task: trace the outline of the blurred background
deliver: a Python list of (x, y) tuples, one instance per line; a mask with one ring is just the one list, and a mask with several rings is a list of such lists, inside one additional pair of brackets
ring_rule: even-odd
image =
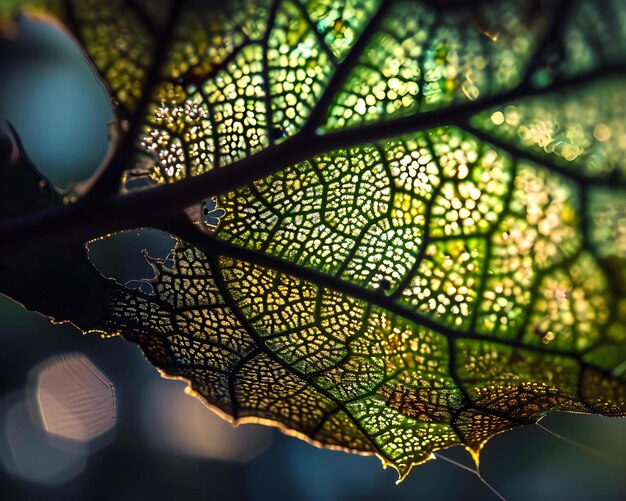
[[(382, 469), (378, 459), (322, 450), (263, 426), (243, 425), (236, 430), (183, 392), (183, 382), (162, 380), (134, 345), (120, 340), (85, 336), (68, 325), (55, 325), (0, 295), (0, 500), (134, 499), (287, 500), (333, 501), (340, 500), (497, 499), (474, 475), (440, 459), (416, 468), (402, 484), (395, 486), (396, 472)], [(77, 47), (58, 30), (45, 24), (21, 21), (18, 32), (8, 38), (0, 36), (0, 117), (12, 122), (36, 166), (59, 187), (89, 177), (97, 167), (108, 146), (107, 123), (113, 118), (109, 101)], [(626, 472), (607, 463), (606, 457), (626, 457), (626, 420), (561, 414), (548, 416), (541, 423), (553, 431), (595, 447), (601, 455), (585, 451), (533, 425), (495, 438), (483, 450), (481, 473), (506, 499), (622, 500), (626, 498)], [(151, 275), (139, 251), (146, 247), (152, 256), (166, 257), (173, 240), (157, 232), (133, 232), (93, 246), (90, 254), (102, 272), (123, 282)], [(463, 450), (448, 450), (444, 455), (472, 466)]]

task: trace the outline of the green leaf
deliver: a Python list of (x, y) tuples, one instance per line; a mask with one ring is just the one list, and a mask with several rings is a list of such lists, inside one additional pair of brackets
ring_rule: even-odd
[[(214, 3), (179, 2), (157, 9), (152, 2), (49, 2), (49, 6), (82, 44), (113, 98), (120, 125), (113, 152), (85, 198), (49, 216), (76, 254), (77, 270), (54, 274), (62, 290), (73, 291), (66, 305), (13, 285), (29, 261), (17, 260), (0, 287), (30, 307), (88, 330), (120, 335), (140, 345), (147, 358), (167, 377), (185, 379), (192, 392), (232, 422), (263, 422), (320, 445), (378, 456), (405, 476), (412, 466), (428, 460), (437, 449), (463, 444), (476, 458), (489, 438), (558, 410), (621, 416), (626, 414), (626, 81), (626, 33), (623, 2), (508, 2), (490, 3), (332, 0)], [(151, 296), (126, 288), (95, 274), (80, 243), (112, 232), (142, 226), (165, 229), (179, 238), (170, 260), (149, 259), (155, 271)], [(97, 293), (80, 301), (80, 315), (67, 310), (83, 289)], [(25, 283), (32, 287), (52, 265), (40, 265)], [(148, 180), (148, 187), (135, 188), (136, 179)]]

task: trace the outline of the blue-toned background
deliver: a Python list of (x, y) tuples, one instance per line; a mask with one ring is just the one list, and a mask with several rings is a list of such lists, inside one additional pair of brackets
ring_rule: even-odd
[[(118, 339), (105, 340), (83, 335), (69, 326), (55, 325), (0, 296), (0, 500), (142, 499), (297, 500), (323, 501), (344, 500), (496, 499), (475, 476), (440, 460), (415, 468), (407, 480), (397, 487), (395, 471), (383, 470), (377, 459), (317, 449), (296, 439), (245, 424), (233, 434), (197, 402), (182, 394), (183, 383), (162, 381), (135, 346)], [(11, 40), (0, 39), (0, 116), (12, 122), (36, 166), (59, 186), (87, 178), (97, 167), (108, 147), (107, 124), (112, 118), (111, 107), (104, 92), (77, 48), (52, 26), (23, 22), (18, 36)], [(619, 500), (626, 498), (626, 472), (608, 465), (602, 458), (553, 437), (537, 427), (527, 427), (496, 438), (484, 449), (481, 467), (483, 475), (508, 499), (569, 499)], [(70, 445), (52, 441), (38, 426), (33, 402), (33, 370), (54, 355), (72, 352), (84, 353), (113, 383), (118, 401), (112, 430), (77, 450)], [(108, 244), (97, 244), (91, 254), (104, 273), (126, 280), (150, 275), (139, 251), (146, 246), (156, 256), (166, 256), (172, 240), (156, 233), (140, 234), (135, 232)], [(547, 417), (542, 424), (559, 433), (594, 446), (604, 454), (624, 458), (626, 447), (626, 421), (587, 416), (560, 415)], [(446, 451), (447, 456), (469, 463), (463, 452)]]

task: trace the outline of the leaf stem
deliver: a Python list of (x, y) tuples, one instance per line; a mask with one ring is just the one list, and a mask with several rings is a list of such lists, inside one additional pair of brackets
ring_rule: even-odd
[[(41, 210), (0, 222), (0, 255), (27, 249), (41, 249), (42, 241), (50, 244), (81, 243), (116, 232), (138, 228), (155, 227), (175, 213), (209, 196), (220, 195), (277, 172), (288, 166), (303, 162), (318, 154), (385, 139), (404, 134), (448, 125), (464, 127), (473, 115), (522, 97), (530, 97), (565, 91), (571, 87), (626, 74), (626, 65), (614, 65), (561, 81), (541, 89), (533, 89), (524, 96), (518, 88), (482, 100), (465, 103), (445, 109), (421, 113), (321, 135), (309, 130), (304, 130), (281, 143), (222, 168), (176, 182), (126, 194), (113, 193), (99, 197), (86, 197), (72, 204)], [(577, 179), (581, 183), (615, 187), (615, 180), (607, 178), (595, 178), (557, 166), (546, 160), (520, 152), (531, 161), (540, 163), (550, 169)], [(511, 151), (513, 147), (489, 136), (487, 140)]]
[(539, 344), (524, 344), (521, 340), (480, 333), (469, 330), (458, 330), (418, 311), (414, 308), (374, 289), (370, 289), (329, 274), (312, 269), (267, 253), (241, 247), (216, 239), (197, 230), (188, 219), (181, 217), (174, 220), (170, 219), (168, 223), (157, 225), (159, 229), (173, 234), (202, 250), (207, 255), (225, 256), (241, 260), (304, 280), (323, 288), (333, 290), (382, 308), (444, 336), (450, 344), (462, 339), (477, 340), (545, 354), (560, 356), (576, 360), (582, 367), (591, 369), (607, 377), (615, 378), (611, 372), (594, 365), (584, 360), (579, 353), (550, 347)]

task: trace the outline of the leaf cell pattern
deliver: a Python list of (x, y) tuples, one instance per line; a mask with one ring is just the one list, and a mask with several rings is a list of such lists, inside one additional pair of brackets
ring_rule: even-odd
[[(484, 442), (494, 434), (528, 423), (555, 409), (612, 414), (623, 414), (624, 386), (599, 366), (579, 361), (576, 348), (567, 351), (568, 339), (552, 341), (560, 348), (548, 349), (541, 344), (502, 342), (496, 337), (429, 328), (377, 306), (264, 267), (229, 258), (209, 258), (183, 242), (177, 244), (172, 261), (153, 260), (155, 297), (140, 302), (128, 293), (116, 298), (112, 324), (136, 323), (141, 314), (140, 330), (124, 333), (127, 338), (139, 343), (150, 360), (168, 376), (188, 380), (195, 392), (234, 420), (280, 425), (299, 437), (328, 446), (377, 454), (404, 476), (414, 464), (427, 460), (434, 450), (461, 443), (477, 454)], [(610, 405), (603, 396), (608, 387), (616, 399)]]
[[(406, 113), (444, 107), (455, 101), (469, 101), (509, 89), (519, 81), (542, 23), (531, 16), (526, 2), (511, 0), (498, 6), (482, 5), (452, 9), (442, 15), (438, 9), (423, 2), (393, 2), (377, 0), (308, 0), (261, 1), (239, 0), (218, 7), (212, 2), (165, 2), (157, 9), (154, 2), (39, 0), (37, 8), (61, 18), (77, 38), (107, 85), (123, 126), (138, 106), (146, 119), (137, 143), (138, 162), (158, 182), (171, 182), (240, 160), (302, 130), (318, 100), (333, 99), (324, 127), (334, 129)], [(355, 66), (341, 88), (328, 84), (338, 69), (348, 69)], [(9, 2), (3, 11), (11, 13), (22, 2)], [(366, 46), (351, 52), (357, 42)], [(351, 61), (349, 56), (360, 57), (359, 61)]]
[(619, 415), (626, 414), (626, 163), (624, 73), (626, 11), (620, 1), (531, 2), (459, 3), (357, 0), (237, 1), (224, 6), (177, 1), (157, 10), (152, 2), (57, 2), (38, 6), (61, 17), (77, 37), (112, 92), (122, 131), (128, 127), (146, 174), (159, 183), (174, 182), (248, 159), (263, 150), (276, 151), (303, 136), (320, 147), (308, 159), (278, 164), (271, 175), (246, 178), (238, 188), (208, 199), (207, 233), (167, 227), (181, 236), (169, 260), (153, 260), (152, 296), (106, 283), (106, 311), (98, 321), (84, 322), (92, 330), (117, 333), (140, 345), (149, 360), (167, 376), (188, 380), (191, 391), (233, 421), (269, 423), (316, 444), (378, 456), (403, 476), (438, 449), (461, 444), (477, 457), (488, 438), (557, 410)]
[(326, 128), (333, 129), (357, 125), (364, 122), (381, 120), (416, 111), (427, 111), (446, 106), (453, 102), (470, 101), (509, 89), (521, 80), (538, 33), (542, 27), (541, 14), (546, 5), (540, 5), (535, 19), (529, 18), (529, 3), (512, 1), (479, 6), (470, 13), (465, 9), (441, 15), (441, 8), (432, 7), (422, 2), (397, 2), (376, 33), (360, 55), (358, 62), (335, 99), (330, 109)]

